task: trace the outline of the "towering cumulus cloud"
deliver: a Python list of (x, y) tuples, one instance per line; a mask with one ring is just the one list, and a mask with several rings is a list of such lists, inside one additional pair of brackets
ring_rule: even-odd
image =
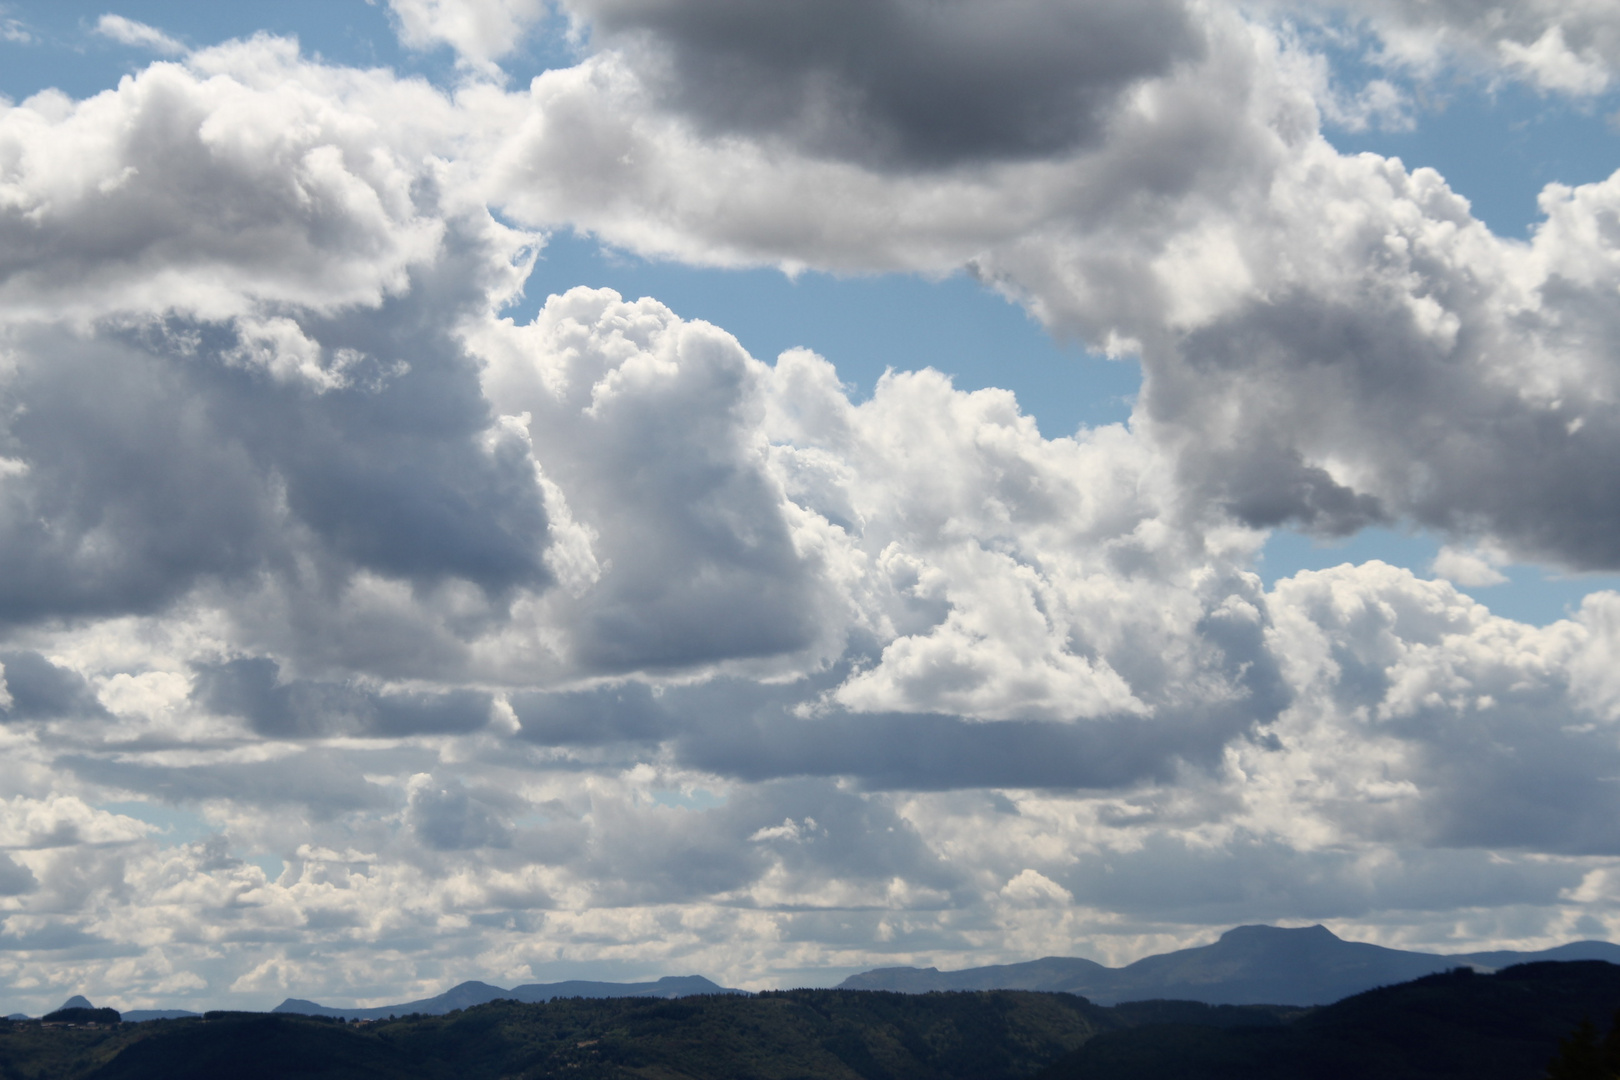
[[(1434, 530), (1456, 581), (1486, 581), (1510, 558), (1568, 570), (1620, 570), (1616, 338), (1620, 180), (1547, 188), (1529, 240), (1494, 235), (1438, 172), (1336, 151), (1322, 133), (1348, 101), (1308, 28), (1356, 36), (1404, 86), (1465, 71), (1586, 99), (1612, 79), (1613, 21), (1592, 5), (1529, 4), (1493, 20), (1462, 4), (1237, 7), (1222, 2), (570, 0), (557, 11), (511, 0), (391, 0), (393, 24), (407, 48), (455, 50), (453, 85), (315, 59), (263, 34), (157, 62), (86, 99), (46, 90), (0, 111), (0, 975), (32, 1012), (79, 991), (127, 1006), (422, 997), (460, 979), (699, 972), (746, 987), (916, 959), (947, 966), (1066, 952), (1119, 961), (1241, 921), (1330, 920), (1343, 932), (1435, 947), (1538, 945), (1619, 933), (1620, 597), (1600, 592), (1541, 628), (1501, 618), (1450, 584), (1376, 561), (1261, 582), (1257, 560), (1271, 528), (1346, 536), (1375, 523)], [(706, 266), (977, 275), (1045, 324), (1144, 372), (1131, 420), (1048, 439), (1007, 390), (968, 391), (906, 356), (864, 396), (840, 381), (836, 355), (751, 356), (725, 329), (585, 282), (512, 313), (535, 260), (561, 229), (643, 256)], [(498, 65), (539, 33), (564, 34), (578, 61), (513, 86)], [(184, 36), (108, 16), (101, 33), (174, 52)]]

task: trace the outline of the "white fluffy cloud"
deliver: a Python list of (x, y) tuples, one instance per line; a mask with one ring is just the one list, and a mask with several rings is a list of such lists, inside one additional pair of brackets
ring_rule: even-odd
[(518, 48), (525, 36), (548, 12), (547, 0), (388, 0), (389, 7), (397, 21), (401, 42), (410, 47), (420, 49), (447, 46), (456, 52), (461, 63), (477, 72), (487, 74), (499, 71), (496, 62)]
[(1438, 174), (1369, 155), (1341, 156), (1320, 135), (1314, 62), (1286, 39), (1217, 9), (1201, 9), (1199, 49), (1158, 71), (1129, 72), (1106, 110), (1108, 139), (1065, 147), (1028, 162), (1019, 153), (963, 142), (972, 164), (929, 158), (898, 172), (813, 143), (708, 134), (701, 109), (668, 105), (632, 63), (637, 53), (612, 51), (535, 81), (515, 134), (497, 151), (492, 196), (535, 224), (570, 222), (639, 252), (725, 264), (755, 261), (836, 269), (948, 270), (965, 264), (1025, 303), (1053, 329), (1141, 359), (1146, 377), (1138, 417), (1158, 445), (1176, 450), (1187, 480), (1258, 527), (1291, 522), (1332, 533), (1402, 518), (1496, 543), (1512, 555), (1589, 570), (1617, 565), (1604, 474), (1614, 430), (1612, 369), (1599, 343), (1608, 339), (1615, 247), (1602, 225), (1615, 193), (1613, 180), (1576, 188), (1550, 185), (1541, 197), (1547, 218), (1528, 245), (1493, 236)]
[[(882, 960), (967, 963), (1076, 950), (1119, 961), (1235, 920), (1316, 918), (1391, 942), (1525, 945), (1620, 933), (1614, 798), (1620, 598), (1602, 593), (1547, 628), (1505, 621), (1441, 582), (1376, 563), (1294, 576), (1267, 591), (1251, 568), (1268, 526), (1291, 521), (1330, 533), (1400, 519), (1452, 533), (1435, 573), (1481, 584), (1508, 558), (1615, 566), (1613, 327), (1616, 181), (1545, 192), (1546, 222), (1528, 243), (1493, 237), (1435, 172), (1336, 153), (1320, 135), (1322, 62), (1293, 38), (1222, 5), (998, 3), (990, 36), (972, 5), (866, 4), (844, 25), (810, 7), (582, 0), (568, 8), (593, 56), (511, 93), (489, 78), (456, 88), (306, 61), (288, 41), (257, 37), (156, 64), (89, 100), (45, 92), (0, 112), (0, 748), (0, 974), (34, 1010), (77, 990), (127, 1006), (307, 996), (399, 1001), (471, 976), (506, 984), (586, 969), (628, 977), (692, 969), (741, 986)], [(533, 230), (571, 227), (639, 252), (702, 263), (979, 273), (1050, 325), (1143, 363), (1145, 386), (1132, 421), (1045, 439), (1007, 391), (964, 392), (934, 371), (893, 371), (857, 402), (829, 360), (798, 349), (770, 359), (656, 301), (580, 287), (549, 298), (532, 320), (501, 317), (544, 238)], [(470, 67), (492, 73), (540, 5), (394, 2), (407, 45), (451, 44)], [(1600, 32), (1557, 10), (1572, 55), (1603, 57)], [(946, 117), (915, 92), (975, 103)], [(784, 60), (788, 34), (815, 46)]]
[(1376, 36), (1378, 60), (1432, 77), (1460, 64), (1465, 68), (1522, 79), (1541, 90), (1587, 98), (1611, 87), (1620, 59), (1620, 13), (1612, 3), (1541, 0), (1519, 3), (1472, 3), (1467, 0), (1350, 0), (1340, 3), (1311, 2), (1279, 5), (1305, 17), (1345, 20), (1365, 26)]

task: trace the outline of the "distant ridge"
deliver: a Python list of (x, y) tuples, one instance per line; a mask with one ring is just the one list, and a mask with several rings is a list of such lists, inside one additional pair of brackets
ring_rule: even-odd
[[(133, 1010), (121, 1013), (121, 1021), (127, 1023), (138, 1023), (153, 1020), (195, 1017), (201, 1014), (185, 1010)], [(94, 1011), (95, 1007), (84, 995), (75, 995), (66, 1000), (52, 1015), (69, 1010), (81, 1010)], [(13, 1013), (4, 1018), (8, 1020), (29, 1020), (29, 1015), (22, 1013)]]
[(1581, 941), (1538, 952), (1497, 951), (1451, 955), (1393, 949), (1341, 939), (1321, 925), (1302, 928), (1241, 926), (1228, 931), (1214, 944), (1146, 957), (1122, 968), (1111, 968), (1085, 959), (1053, 957), (1022, 963), (943, 972), (933, 968), (896, 967), (876, 969), (845, 978), (838, 988), (924, 993), (928, 991), (1010, 989), (1070, 992), (1104, 1005), (1133, 1000), (1176, 999), (1222, 1004), (1324, 1005), (1364, 991), (1463, 966), (1489, 972), (1517, 964), (1539, 961), (1601, 960), (1620, 964), (1620, 946), (1600, 941)]
[(653, 982), (619, 983), (574, 980), (548, 984), (528, 984), (506, 989), (476, 981), (464, 982), (435, 997), (393, 1005), (370, 1008), (341, 1008), (324, 1006), (309, 1000), (289, 998), (276, 1007), (273, 1012), (351, 1019), (380, 1019), (411, 1014), (440, 1015), (501, 999), (530, 1003), (540, 1003), (559, 998), (602, 998), (635, 997), (675, 998), (708, 994), (747, 994), (743, 991), (723, 987), (701, 976), (665, 976)]

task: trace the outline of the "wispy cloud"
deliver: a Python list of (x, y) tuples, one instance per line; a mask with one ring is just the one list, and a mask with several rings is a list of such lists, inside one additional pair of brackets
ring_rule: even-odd
[(165, 55), (178, 55), (186, 52), (186, 46), (157, 28), (116, 14), (101, 15), (95, 27), (96, 33), (130, 47), (143, 49)]

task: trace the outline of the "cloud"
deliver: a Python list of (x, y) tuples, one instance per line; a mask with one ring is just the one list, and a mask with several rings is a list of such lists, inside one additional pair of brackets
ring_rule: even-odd
[[(1573, 191), (1551, 188), (1543, 196), (1550, 218), (1527, 249), (1494, 239), (1432, 173), (1370, 175), (1340, 159), (1359, 217), (1391, 195), (1393, 200), (1341, 235), (1354, 277), (1337, 283), (1358, 297), (1354, 304), (1330, 298), (1326, 283), (1278, 291), (1189, 330), (1161, 351), (1150, 348), (1143, 411), (1186, 449), (1188, 469), (1247, 519), (1261, 525), (1293, 520), (1330, 532), (1349, 532), (1369, 522), (1403, 516), (1459, 535), (1476, 520), (1497, 545), (1515, 554), (1581, 568), (1613, 567), (1620, 558), (1600, 525), (1613, 514), (1592, 471), (1607, 457), (1613, 433), (1601, 390), (1580, 388), (1589, 371), (1601, 386), (1604, 378), (1575, 335), (1598, 333), (1605, 317), (1591, 300), (1601, 288), (1604, 242), (1584, 222), (1611, 198), (1610, 181)], [(1424, 429), (1413, 408), (1445, 416), (1444, 429)], [(1387, 269), (1368, 271), (1374, 243), (1391, 253)], [(1398, 228), (1399, 244), (1373, 237), (1385, 225)], [(1218, 422), (1207, 405), (1216, 399), (1232, 407)], [(1268, 388), (1259, 396), (1236, 388), (1256, 381)]]
[(199, 666), (193, 696), (202, 707), (220, 714), (241, 716), (262, 736), (283, 738), (348, 733), (385, 737), (389, 736), (473, 732), (488, 723), (492, 702), (489, 695), (466, 689), (437, 694), (414, 692), (378, 692), (347, 685), (302, 681), (280, 684), (278, 665), (268, 658), (251, 658)]
[[(1409, 572), (1375, 563), (1300, 575), (1279, 585), (1273, 610), (1277, 646), (1298, 696), (1274, 728), (1285, 749), (1319, 780), (1316, 815), (1344, 833), (1373, 841), (1407, 835), (1437, 847), (1478, 847), (1582, 853), (1614, 853), (1620, 840), (1610, 821), (1616, 807), (1607, 777), (1620, 762), (1613, 744), (1610, 687), (1577, 677), (1606, 663), (1614, 642), (1605, 629), (1614, 594), (1593, 594), (1574, 619), (1538, 629), (1499, 618), (1442, 582), (1422, 582)], [(1347, 740), (1360, 747), (1357, 764), (1334, 759)], [(1289, 814), (1303, 809), (1291, 798)]]
[(1620, 58), (1620, 23), (1606, 6), (1541, 0), (1508, 6), (1490, 7), (1463, 2), (1424, 3), (1411, 0), (1351, 0), (1341, 3), (1308, 3), (1277, 5), (1305, 18), (1348, 19), (1365, 25), (1378, 40), (1377, 59), (1432, 78), (1453, 65), (1522, 78), (1540, 90), (1585, 97), (1602, 93), (1612, 84), (1616, 63)]
[(317, 818), (359, 810), (390, 808), (396, 803), (387, 790), (351, 771), (335, 755), (317, 750), (259, 761), (217, 761), (175, 765), (112, 758), (65, 755), (57, 760), (60, 766), (93, 783), (119, 791), (151, 795), (170, 803), (220, 800), (251, 807), (304, 806)]
[(446, 44), (457, 52), (460, 63), (477, 71), (488, 74), (499, 71), (495, 62), (517, 48), (526, 32), (547, 15), (548, 9), (544, 0), (388, 0), (390, 9), (396, 19), (402, 43), (415, 49), (427, 49)]
[(1470, 906), (1482, 895), (1503, 906), (1552, 903), (1576, 873), (1571, 867), (1473, 852), (1444, 850), (1308, 851), (1264, 837), (1238, 835), (1216, 848), (1198, 847), (1166, 831), (1150, 835), (1131, 849), (1099, 852), (1079, 859), (1063, 880), (1072, 882), (1079, 903), (1171, 920), (1194, 920), (1219, 926), (1240, 923), (1246, 919), (1359, 919), (1390, 909), (1442, 913)]
[[(885, 960), (950, 966), (1086, 950), (1118, 962), (1238, 920), (1325, 919), (1395, 944), (1521, 943), (1620, 933), (1613, 891), (1619, 598), (1602, 593), (1545, 628), (1498, 618), (1448, 584), (1374, 562), (1262, 583), (1252, 565), (1274, 524), (1341, 534), (1380, 521), (1447, 533), (1435, 572), (1480, 583), (1510, 560), (1615, 566), (1611, 341), (1615, 181), (1545, 191), (1546, 223), (1524, 243), (1494, 237), (1436, 173), (1336, 151), (1320, 136), (1329, 81), (1307, 43), (1221, 5), (883, 4), (840, 11), (583, 0), (570, 8), (591, 55), (511, 93), (488, 77), (455, 88), (304, 60), (290, 42), (259, 36), (156, 65), (83, 102), (46, 93), (0, 113), (0, 396), (0, 664), (5, 665), (0, 980), (50, 952), (81, 990), (263, 1005), (288, 994), (395, 1000), (473, 975), (510, 985), (553, 971), (703, 972), (733, 985)], [(651, 299), (573, 288), (511, 315), (545, 230), (568, 227), (636, 252), (709, 264), (978, 274), (1052, 328), (1143, 364), (1144, 388), (1130, 421), (1046, 439), (1007, 390), (961, 391), (941, 372), (894, 370), (858, 398), (828, 357), (753, 357), (727, 332)], [(411, 47), (448, 43), (486, 75), (539, 7), (401, 3), (393, 11)], [(1599, 56), (1565, 19), (1560, 41), (1578, 57)]]
[(1502, 561), (1497, 553), (1462, 550), (1449, 546), (1443, 546), (1433, 562), (1433, 572), (1438, 576), (1465, 587), (1485, 587), (1504, 583), (1510, 580), (1496, 566)]
[(483, 385), (498, 410), (521, 418), (536, 457), (565, 499), (571, 516), (590, 530), (590, 558), (599, 568), (575, 596), (553, 594), (557, 621), (570, 628), (566, 653), (580, 671), (603, 674), (681, 669), (730, 661), (763, 663), (831, 647), (820, 624), (838, 600), (823, 578), (824, 558), (780, 490), (760, 427), (765, 411), (765, 367), (747, 355), (729, 335), (703, 323), (685, 323), (651, 299), (626, 304), (612, 292), (578, 289), (551, 299), (530, 326), (492, 325), (478, 345), (487, 362)]
[(673, 720), (646, 684), (630, 683), (585, 691), (563, 692), (520, 692), (509, 695), (509, 703), (520, 723), (522, 737), (548, 745), (595, 745), (619, 741), (656, 743), (675, 730)]
[(1010, 880), (1000, 891), (1001, 895), (1014, 903), (1028, 905), (1065, 905), (1073, 902), (1073, 896), (1069, 891), (1036, 871), (1026, 868)]
[(1074, 5), (1036, 0), (932, 4), (903, 0), (833, 4), (796, 2), (765, 7), (731, 0), (576, 0), (568, 9), (589, 26), (593, 43), (632, 51), (638, 68), (651, 74), (651, 92), (705, 130), (781, 140), (808, 153), (887, 167), (924, 168), (1053, 155), (1096, 140), (1125, 89), (1197, 54), (1202, 45), (1193, 15), (1178, 2)]
[(164, 55), (178, 55), (187, 51), (183, 44), (154, 27), (116, 14), (103, 14), (97, 21), (95, 29), (96, 33), (130, 47), (142, 49)]
[(489, 806), (470, 795), (457, 784), (447, 788), (436, 786), (427, 774), (411, 778), (408, 819), (417, 837), (431, 849), (450, 851), (493, 846), (503, 847), (511, 844), (511, 830)]
[[(526, 448), (494, 428), (472, 362), (454, 335), (455, 320), (507, 289), (526, 242), (477, 211), (450, 211), (431, 180), (356, 99), (334, 105), (333, 71), (304, 64), (283, 43), (263, 40), (195, 55), (196, 72), (164, 64), (55, 116), (13, 108), (0, 121), (23, 165), (0, 227), (18, 233), (0, 287), (15, 303), (7, 329), (9, 396), (19, 406), (6, 426), (11, 466), (3, 482), (7, 590), (0, 590), (0, 619), (16, 625), (65, 615), (152, 612), (206, 582), (242, 584), (265, 575), (321, 591), (355, 573), (427, 588), (454, 578), (498, 602), (514, 589), (547, 587), (545, 502)], [(345, 89), (386, 112), (418, 93), (442, 105), (426, 87), (362, 74)], [(210, 63), (243, 75), (206, 78)], [(242, 55), (268, 66), (242, 72)]]
[[(1590, 343), (1607, 340), (1613, 247), (1599, 223), (1616, 195), (1613, 181), (1544, 190), (1545, 219), (1529, 245), (1493, 236), (1437, 173), (1369, 155), (1341, 156), (1321, 137), (1316, 63), (1298, 43), (1211, 8), (1200, 20), (1201, 51), (1142, 79), (1109, 120), (1107, 138), (1032, 161), (987, 158), (978, 170), (902, 173), (792, 142), (789, 121), (718, 137), (649, 103), (663, 71), (627, 45), (535, 80), (524, 119), (498, 153), (490, 194), (525, 221), (573, 223), (634, 251), (724, 265), (759, 262), (834, 270), (948, 270), (965, 264), (1024, 303), (1053, 330), (1141, 360), (1140, 433), (1178, 458), (1185, 483), (1257, 528), (1289, 523), (1334, 536), (1398, 519), (1501, 547), (1509, 556), (1587, 570), (1615, 567), (1613, 508), (1598, 475), (1613, 448), (1607, 368)], [(717, 98), (753, 100), (711, 75)]]
[[(291, 42), (264, 39), (201, 51), (181, 65), (154, 64), (117, 88), (75, 103), (47, 92), (0, 115), (0, 145), (19, 168), (8, 176), (6, 209), (0, 216), (5, 255), (0, 258), (0, 294), (16, 317), (87, 319), (175, 314), (217, 321), (253, 312), (255, 303), (288, 303), (326, 314), (355, 304), (375, 304), (405, 288), (411, 268), (432, 260), (443, 238), (444, 222), (411, 191), (423, 177), (422, 156), (445, 135), (450, 105), (426, 84), (399, 81), (384, 73), (348, 72), (302, 63)], [(375, 110), (397, 108), (413, 113), (408, 123)]]
[(8, 856), (0, 854), (0, 896), (15, 896), (30, 893), (38, 888), (37, 880), (28, 868), (18, 864)]
[(1, 702), (0, 717), (7, 721), (67, 717), (91, 717), (106, 716), (107, 712), (82, 676), (71, 669), (57, 666), (35, 651), (0, 652), (0, 672), (8, 700)]

